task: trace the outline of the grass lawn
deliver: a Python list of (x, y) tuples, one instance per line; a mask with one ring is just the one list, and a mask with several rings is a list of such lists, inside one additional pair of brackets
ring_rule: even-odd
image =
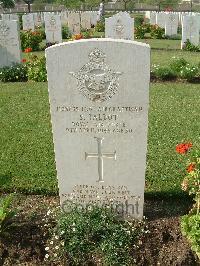
[(181, 40), (176, 40), (160, 39), (135, 39), (135, 41), (143, 42), (144, 43), (148, 43), (150, 45), (152, 49), (167, 49), (169, 50), (172, 49), (170, 50), (179, 49), (180, 51), (181, 47)]
[[(3, 191), (19, 191), (27, 193), (33, 193), (52, 194), (57, 193), (57, 187), (53, 148), (50, 120), (47, 86), (47, 83), (13, 83), (1, 84), (0, 89), (0, 113), (1, 119), (0, 136), (0, 189)], [(151, 85), (150, 96), (149, 130), (148, 145), (148, 159), (146, 179), (147, 181), (146, 192), (150, 192), (154, 194), (161, 193), (176, 194), (181, 192), (180, 187), (181, 178), (179, 157), (175, 152), (175, 145), (182, 141), (192, 141), (194, 144), (199, 142), (200, 123), (199, 119), (200, 107), (200, 92), (199, 85), (179, 83), (159, 83)]]
[[(181, 58), (182, 57), (192, 64), (200, 64), (200, 53), (194, 52), (184, 51), (179, 49), (179, 50), (174, 50), (179, 48), (175, 47), (180, 45), (180, 41), (174, 40), (154, 40), (148, 39), (146, 40), (134, 40), (137, 41), (142, 42), (146, 42), (150, 44), (152, 48), (160, 48), (158, 49), (152, 49), (151, 52), (151, 64), (158, 64), (162, 66), (167, 65), (169, 64), (173, 57), (177, 57)], [(39, 57), (44, 55), (44, 51), (39, 51), (41, 52), (33, 52), (32, 54), (39, 56)], [(23, 58), (28, 58), (29, 54), (23, 53)], [(100, 36), (101, 36), (101, 33), (96, 33)]]

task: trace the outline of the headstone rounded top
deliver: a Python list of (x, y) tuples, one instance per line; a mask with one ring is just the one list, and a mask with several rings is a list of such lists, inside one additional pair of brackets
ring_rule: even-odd
[(112, 43), (110, 42), (117, 43), (126, 43), (133, 44), (133, 45), (141, 47), (142, 46), (150, 49), (150, 45), (148, 44), (135, 41), (121, 39), (103, 38), (95, 38), (91, 39), (85, 39), (73, 41), (64, 42), (59, 44), (54, 45), (45, 49), (46, 52), (51, 51), (58, 48), (59, 47), (67, 46), (77, 44), (77, 45), (81, 43), (85, 43), (86, 42), (90, 43), (94, 42), (93, 43), (101, 41), (101, 42), (105, 42)]

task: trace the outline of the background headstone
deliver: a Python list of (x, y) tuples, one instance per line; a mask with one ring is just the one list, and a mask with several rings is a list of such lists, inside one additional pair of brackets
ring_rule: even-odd
[(20, 63), (21, 61), (21, 52), (20, 41), (18, 23), (17, 21), (9, 21), (5, 20), (7, 21), (0, 21), (0, 67), (6, 66), (10, 66), (15, 63)]
[(158, 12), (157, 14), (156, 12), (156, 23), (159, 27), (164, 28), (165, 28), (165, 23), (166, 13), (162, 12)]
[(182, 38), (181, 47), (183, 48), (186, 41), (189, 40), (192, 44), (197, 45), (199, 44), (199, 32), (200, 28), (199, 17), (197, 16), (185, 15), (187, 16), (183, 16), (182, 27)]
[(55, 154), (61, 204), (69, 202), (75, 202), (84, 206), (88, 204), (112, 204), (112, 206), (122, 206), (124, 215), (128, 214), (134, 218), (143, 218), (143, 209), (145, 176), (147, 141), (149, 88), (150, 72), (150, 50), (148, 45), (140, 43), (124, 40), (100, 39), (90, 39), (56, 45), (46, 49), (48, 83)]
[(62, 42), (62, 31), (61, 20), (60, 15), (54, 15), (53, 13), (51, 14), (45, 15), (45, 27), (46, 39), (46, 43), (58, 43)]
[(69, 29), (72, 34), (80, 34), (81, 30), (80, 18), (80, 14), (78, 13), (72, 12), (74, 13), (69, 13), (68, 18), (68, 25)]
[(34, 31), (35, 30), (34, 17), (32, 13), (28, 14), (22, 16), (23, 30), (30, 30)]
[(168, 13), (170, 14), (166, 14), (165, 19), (165, 34), (166, 36), (170, 36), (177, 35), (178, 27), (178, 15), (173, 13)]
[(82, 12), (81, 15), (81, 25), (82, 29), (90, 29), (91, 27), (91, 16), (89, 12)]
[(130, 15), (126, 12), (119, 12), (119, 13), (109, 18), (106, 18), (105, 21), (105, 37), (107, 38), (122, 39), (133, 40), (134, 38), (134, 19), (130, 17)]
[(156, 23), (156, 12), (151, 12), (150, 15), (150, 23), (151, 25), (155, 25)]

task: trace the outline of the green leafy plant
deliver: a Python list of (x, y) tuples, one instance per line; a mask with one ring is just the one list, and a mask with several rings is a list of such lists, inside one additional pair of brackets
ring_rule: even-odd
[(28, 48), (30, 48), (33, 50), (31, 51), (36, 51), (40, 50), (40, 42), (41, 44), (43, 37), (42, 39), (43, 34), (39, 31), (35, 31), (33, 32), (29, 30), (30, 31), (21, 31), (20, 34), (21, 42), (21, 46), (23, 51)]
[(200, 152), (198, 149), (193, 151), (192, 153), (188, 151), (190, 151), (192, 147), (192, 143), (181, 143), (176, 146), (176, 149), (177, 153), (184, 155), (189, 154), (190, 156), (187, 163), (187, 167), (185, 171), (186, 173), (182, 183), (182, 188), (183, 190), (188, 192), (189, 194), (194, 196), (194, 199), (196, 203), (195, 207), (197, 211), (197, 215), (198, 214), (200, 213)]
[(13, 196), (11, 193), (11, 195), (3, 197), (1, 197), (0, 202), (0, 234), (2, 234), (7, 228), (12, 217), (13, 218), (15, 216), (16, 212), (15, 210), (12, 210), (11, 205), (13, 200)]
[(197, 78), (195, 77), (198, 77), (199, 72), (199, 68), (198, 66), (194, 66), (188, 63), (186, 66), (181, 69), (180, 73), (180, 77), (187, 80), (187, 81), (191, 82)]
[(165, 30), (157, 25), (152, 25), (151, 28), (150, 34), (153, 39), (164, 39), (165, 37)]
[(155, 68), (154, 66), (153, 73), (154, 77), (160, 80), (173, 80), (177, 78), (177, 76), (175, 72), (169, 67), (162, 67), (156, 66)]
[(98, 21), (95, 27), (95, 31), (98, 32), (105, 32), (105, 22), (101, 20), (102, 21)]
[(196, 253), (200, 260), (200, 214), (195, 214), (197, 215), (186, 215), (181, 217), (181, 231), (184, 236), (187, 237), (187, 238), (191, 244), (192, 250)]
[(29, 58), (29, 62), (27, 63), (28, 71), (28, 80), (30, 80), (38, 82), (43, 82), (47, 81), (46, 61), (45, 56), (38, 58), (37, 56), (33, 56)]
[(36, 27), (36, 32), (39, 32), (41, 34), (42, 38), (42, 39), (46, 39), (45, 29), (44, 26), (40, 26)]
[(183, 47), (183, 50), (195, 52), (200, 52), (200, 46), (197, 46), (193, 44), (188, 40), (187, 39)]
[[(53, 239), (46, 249), (47, 253), (45, 257), (51, 260), (60, 259), (60, 256), (67, 257), (70, 265), (89, 265), (96, 262), (100, 263), (102, 265), (132, 265), (133, 257), (131, 254), (131, 247), (135, 244), (137, 245), (143, 229), (144, 229), (144, 223), (136, 220), (130, 222), (126, 221), (120, 221), (115, 213), (111, 209), (94, 206), (87, 209), (87, 210), (75, 208), (68, 214), (62, 213), (58, 221), (58, 225), (53, 235)], [(53, 245), (57, 238), (57, 244)]]
[(184, 172), (186, 172), (185, 176), (181, 185), (183, 190), (187, 192), (194, 197), (195, 204), (194, 204), (192, 209), (188, 215), (181, 217), (181, 230), (183, 235), (187, 237), (187, 238), (191, 244), (192, 248), (197, 254), (200, 259), (200, 153), (199, 149), (195, 150), (191, 152), (192, 143), (181, 143), (176, 146), (176, 152), (184, 156), (189, 154), (189, 158), (187, 162), (187, 166)]
[(69, 39), (73, 36), (72, 35), (68, 27), (66, 26), (62, 26), (62, 39)]
[(134, 18), (134, 24), (136, 29), (137, 27), (142, 25), (144, 22), (144, 17), (142, 16), (143, 17), (138, 16)]
[(152, 32), (151, 31), (151, 25), (146, 23), (144, 23), (135, 28), (135, 37), (138, 39), (143, 39), (145, 38), (145, 34), (148, 33)]
[(0, 81), (5, 82), (23, 82), (28, 80), (27, 70), (28, 71), (26, 64), (14, 64), (16, 65), (4, 67), (0, 69)]
[(91, 30), (87, 30), (83, 32), (82, 31), (83, 38), (86, 39), (92, 38), (92, 31)]
[(184, 58), (175, 58), (177, 57), (173, 58), (173, 59), (170, 64), (170, 68), (178, 75), (179, 75), (181, 71), (188, 63)]

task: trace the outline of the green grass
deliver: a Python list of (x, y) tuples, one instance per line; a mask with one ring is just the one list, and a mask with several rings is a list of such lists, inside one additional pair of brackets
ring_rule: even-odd
[(179, 49), (180, 51), (181, 47), (181, 40), (176, 40), (160, 39), (135, 39), (135, 41), (143, 42), (144, 43), (148, 43), (152, 49), (162, 49), (166, 50), (166, 49), (170, 50), (170, 49), (174, 50), (175, 49)]
[(43, 83), (11, 83), (9, 84), (1, 84), (0, 89), (0, 114), (1, 118), (0, 141), (0, 187), (10, 190), (17, 190), (25, 192), (42, 192), (53, 193), (57, 190), (57, 186), (55, 176), (56, 175), (54, 161), (52, 138), (50, 124), (50, 120), (47, 89), (47, 84)]
[[(52, 139), (50, 120), (47, 87), (46, 83), (30, 83), (14, 83), (0, 84), (0, 113), (1, 119), (0, 136), (0, 189), (6, 191), (20, 191), (26, 193), (33, 193), (52, 194), (57, 193), (57, 186)], [(148, 143), (148, 159), (146, 179), (147, 183), (146, 192), (163, 194), (172, 195), (181, 193), (180, 184), (182, 177), (180, 173), (180, 169), (181, 165), (178, 156), (175, 152), (175, 145), (182, 141), (192, 141), (194, 144), (199, 142), (200, 122), (199, 118), (200, 108), (200, 92), (199, 85), (179, 83), (158, 83), (151, 85), (150, 94), (149, 130)]]
[(148, 144), (148, 156), (147, 179), (147, 191), (156, 192), (167, 192), (167, 195), (172, 194), (176, 194), (180, 192), (180, 183), (182, 179), (181, 173), (181, 167), (185, 167), (186, 160), (180, 161), (180, 156), (175, 153), (175, 148), (176, 144), (185, 141), (191, 141), (194, 145), (199, 143), (200, 122), (199, 118), (200, 108), (200, 90), (199, 85), (189, 84), (161, 83), (151, 85), (150, 98), (149, 129)]
[(189, 62), (190, 63), (196, 65), (200, 64), (200, 53), (194, 52), (185, 51), (177, 50), (179, 51), (171, 50), (166, 51), (164, 50), (151, 50), (151, 64), (155, 64), (157, 65), (164, 66), (169, 65), (171, 61), (174, 57), (179, 58), (183, 58)]
[[(181, 46), (180, 45), (180, 41), (174, 40), (155, 40), (147, 39), (146, 42), (150, 44), (152, 48), (156, 47), (160, 49), (152, 49), (151, 52), (151, 64), (161, 65), (162, 66), (169, 65), (169, 64), (173, 57), (182, 57), (188, 61), (189, 62), (196, 65), (200, 63), (200, 53), (180, 50), (175, 50), (177, 45)], [(33, 52), (32, 54), (36, 55), (40, 57), (44, 55), (44, 51), (39, 51), (41, 52)], [(103, 36), (101, 32), (99, 33), (94, 33), (97, 35), (94, 37), (98, 37)], [(29, 54), (23, 53), (23, 58), (28, 58)], [(140, 42), (145, 42), (145, 40), (134, 40)]]

